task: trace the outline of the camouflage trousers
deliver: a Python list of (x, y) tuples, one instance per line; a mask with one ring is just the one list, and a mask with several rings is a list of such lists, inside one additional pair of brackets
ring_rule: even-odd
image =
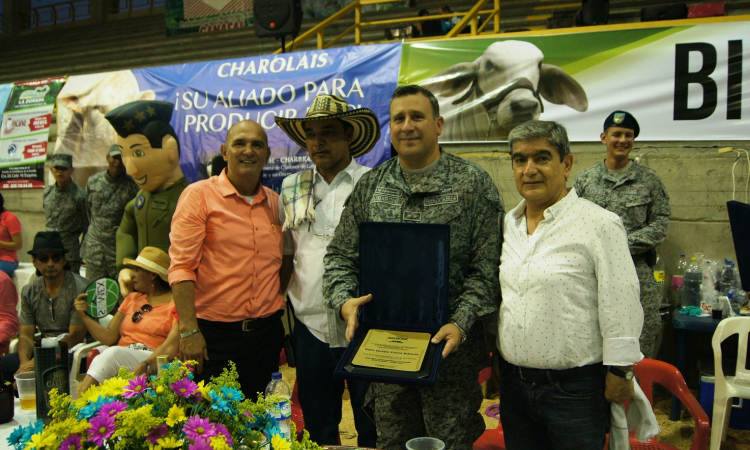
[(653, 273), (653, 269), (645, 262), (639, 262), (635, 264), (640, 286), (640, 298), (644, 316), (644, 322), (640, 338), (640, 345), (641, 351), (646, 358), (656, 358), (656, 343), (661, 330), (661, 318), (659, 309), (662, 299), (657, 289), (657, 285)]
[(459, 450), (472, 450), (474, 441), (478, 439), (485, 430), (484, 420), (478, 411), (481, 406), (483, 397), (478, 378), (481, 362), (487, 358), (486, 347), (478, 327), (474, 328), (468, 340), (454, 353), (442, 360), (436, 385), (432, 387), (420, 387), (381, 383), (371, 383), (367, 403), (373, 406), (378, 438), (377, 443), (378, 448), (386, 450), (403, 450), (407, 441), (413, 438), (427, 436), (440, 439), (446, 444), (446, 449)]
[(92, 282), (98, 280), (98, 279), (107, 277), (117, 279), (117, 274), (110, 273), (109, 268), (107, 264), (101, 265), (94, 263), (87, 262), (85, 268), (86, 266), (86, 278)]

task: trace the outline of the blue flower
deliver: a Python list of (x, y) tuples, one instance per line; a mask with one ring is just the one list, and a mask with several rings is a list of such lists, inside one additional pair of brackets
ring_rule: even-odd
[(228, 400), (241, 402), (244, 398), (243, 393), (239, 390), (235, 388), (225, 386), (220, 388), (220, 390)]
[(31, 440), (31, 437), (35, 434), (42, 432), (43, 424), (42, 420), (37, 420), (37, 421), (27, 426), (20, 426), (14, 430), (6, 440), (12, 446), (17, 450), (21, 450), (24, 449), (26, 443)]
[(100, 397), (95, 401), (90, 403), (79, 410), (78, 415), (78, 419), (90, 419), (96, 415), (97, 415), (101, 407), (105, 404), (113, 402), (117, 399), (113, 397)]
[(221, 412), (226, 413), (230, 414), (235, 412), (231, 404), (227, 400), (223, 398), (218, 394), (216, 394), (213, 390), (208, 392), (211, 399), (212, 404), (211, 409)]
[(275, 434), (281, 434), (281, 432), (277, 422), (274, 417), (266, 412), (260, 415), (255, 415), (255, 422), (251, 426), (256, 429), (260, 430), (262, 432), (267, 436), (271, 436)]

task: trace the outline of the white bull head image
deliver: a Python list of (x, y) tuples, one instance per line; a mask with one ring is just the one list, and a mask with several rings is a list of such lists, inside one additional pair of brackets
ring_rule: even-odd
[(526, 42), (510, 40), (492, 43), (476, 61), (457, 64), (439, 73), (423, 85), (438, 98), (441, 114), (445, 119), (441, 141), (471, 141), (504, 140), (515, 126), (530, 120), (537, 119), (544, 110), (543, 99), (554, 104), (565, 105), (582, 113), (588, 109), (588, 99), (582, 86), (563, 70), (556, 66), (543, 63), (544, 54), (534, 45)]

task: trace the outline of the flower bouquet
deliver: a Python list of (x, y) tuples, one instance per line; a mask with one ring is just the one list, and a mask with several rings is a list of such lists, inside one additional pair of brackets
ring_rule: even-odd
[[(175, 361), (163, 367), (157, 377), (137, 376), (122, 367), (117, 376), (89, 389), (77, 401), (71, 401), (70, 396), (53, 390), (50, 395), (50, 415), (54, 419), (45, 427), (40, 420), (26, 427), (20, 425), (7, 440), (13, 450), (70, 450), (93, 449), (122, 450), (163, 449), (204, 450), (252, 449), (280, 450), (322, 449), (310, 440), (306, 430), (302, 442), (284, 438), (275, 419), (267, 411), (283, 399), (273, 396), (264, 399), (260, 393), (257, 402), (245, 399), (239, 388), (236, 369), (233, 363), (223, 373), (206, 384), (193, 382), (192, 362)], [(295, 425), (291, 422), (291, 437), (296, 436)]]

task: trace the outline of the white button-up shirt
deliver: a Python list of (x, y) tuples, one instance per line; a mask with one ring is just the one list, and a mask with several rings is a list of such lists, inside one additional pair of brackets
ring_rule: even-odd
[[(294, 266), (293, 278), (288, 289), (288, 294), (295, 311), (295, 315), (309, 330), (317, 338), (333, 347), (345, 347), (347, 343), (345, 336), (346, 323), (331, 309), (325, 307), (323, 299), (322, 278), (324, 271), (323, 259), (328, 245), (332, 239), (344, 208), (344, 204), (360, 177), (370, 169), (357, 163), (353, 158), (351, 163), (328, 184), (320, 173), (314, 168), (314, 183), (315, 223), (302, 223), (297, 230), (289, 230), (285, 231), (284, 248), (284, 255), (294, 255)], [(281, 223), (286, 219), (281, 197), (279, 211)]]
[(643, 312), (640, 303), (638, 278), (628, 249), (626, 233), (620, 217), (578, 196), (573, 189), (564, 198), (544, 211), (544, 217), (532, 235), (528, 235), (524, 200), (504, 218), (504, 241), (501, 254), (500, 277), (502, 292), (498, 338), (500, 351), (506, 361), (521, 367), (547, 369), (566, 369), (599, 362), (609, 365), (622, 366), (634, 364), (642, 358), (639, 341), (643, 320)]

